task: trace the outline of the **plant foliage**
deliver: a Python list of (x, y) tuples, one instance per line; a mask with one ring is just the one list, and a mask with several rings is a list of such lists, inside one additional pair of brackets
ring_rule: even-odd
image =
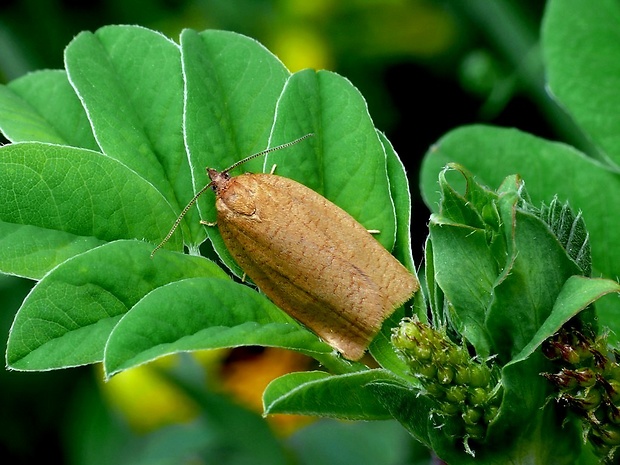
[[(299, 351), (317, 359), (325, 370), (290, 374), (273, 381), (264, 394), (265, 413), (297, 413), (355, 420), (395, 419), (448, 463), (574, 463), (582, 450), (577, 423), (564, 419), (561, 408), (548, 400), (553, 387), (539, 373), (553, 369), (539, 347), (571, 319), (596, 333), (598, 325), (613, 329), (608, 339), (617, 343), (619, 302), (602, 296), (620, 291), (615, 279), (620, 273), (619, 218), (614, 211), (620, 200), (617, 94), (620, 7), (610, 0), (597, 9), (578, 1), (569, 10), (564, 1), (549, 2), (542, 41), (550, 88), (597, 148), (590, 154), (514, 130), (479, 126), (460, 128), (446, 135), (427, 154), (421, 172), (421, 193), (434, 211), (429, 224), (423, 293), (415, 297), (415, 325), (429, 323), (434, 329), (393, 332), (408, 309), (401, 309), (388, 321), (369, 349), (379, 366), (374, 368), (345, 360), (240, 278), (242, 273), (225, 248), (217, 228), (200, 226), (199, 220), (215, 220), (213, 195), (203, 195), (164, 249), (151, 260), (149, 255), (195, 192), (208, 183), (205, 166), (222, 169), (252, 153), (314, 133), (313, 138), (242, 166), (239, 170), (268, 172), (275, 163), (279, 174), (301, 181), (346, 210), (367, 228), (380, 230), (377, 239), (414, 272), (409, 235), (410, 198), (405, 170), (387, 139), (375, 128), (363, 98), (351, 83), (333, 72), (306, 70), (291, 74), (275, 56), (251, 38), (224, 31), (184, 31), (177, 43), (149, 29), (115, 25), (79, 34), (65, 49), (65, 70), (35, 72), (0, 87), (0, 130), (11, 143), (0, 148), (0, 272), (38, 281), (16, 315), (8, 340), (7, 366), (17, 370), (49, 370), (102, 362), (108, 376), (171, 353), (248, 345), (274, 346)], [(461, 394), (467, 397), (469, 412), (459, 411), (445, 396)], [(433, 352), (430, 365), (418, 343), (423, 340)], [(475, 371), (485, 373), (483, 384), (471, 379)]]

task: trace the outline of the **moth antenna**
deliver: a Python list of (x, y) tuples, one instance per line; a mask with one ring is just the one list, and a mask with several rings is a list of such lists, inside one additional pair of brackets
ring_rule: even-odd
[(195, 203), (199, 197), (213, 185), (213, 182), (210, 182), (201, 189), (198, 192), (190, 201), (182, 211), (174, 223), (171, 229), (165, 237), (155, 248), (151, 253), (150, 257), (153, 258), (154, 255), (171, 237), (180, 224), (182, 220), (189, 210)]
[(250, 160), (258, 157), (263, 156), (269, 153), (289, 147), (300, 142), (306, 138), (314, 136), (314, 133), (309, 133), (305, 135), (294, 140), (275, 147), (272, 147), (251, 155), (243, 159), (236, 162), (232, 165), (220, 173), (225, 174), (242, 164)]

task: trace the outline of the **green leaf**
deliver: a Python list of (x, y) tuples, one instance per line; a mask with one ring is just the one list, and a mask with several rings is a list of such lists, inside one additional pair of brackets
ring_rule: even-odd
[(158, 242), (175, 219), (175, 214), (161, 195), (146, 181), (117, 161), (88, 150), (40, 143), (18, 143), (0, 147), (0, 272), (38, 279), (51, 269), (68, 258), (97, 246), (106, 241), (135, 238)]
[(549, 226), (569, 255), (581, 269), (583, 275), (587, 276), (591, 275), (591, 252), (589, 234), (585, 225), (583, 218), (580, 214), (575, 215), (572, 211), (568, 203), (561, 204), (555, 196), (549, 205), (543, 204), (539, 215)]
[[(95, 33), (81, 32), (65, 49), (65, 60), (68, 76), (87, 112), (99, 145), (105, 154), (121, 162), (156, 187), (177, 212), (193, 197), (192, 183), (183, 141), (182, 127), (183, 117), (183, 79), (181, 69), (181, 54), (177, 45), (157, 32), (134, 26), (110, 26), (99, 29)], [(192, 240), (187, 242), (193, 246), (203, 241), (205, 234), (195, 215), (188, 217)]]
[(550, 370), (549, 362), (538, 351), (520, 363), (510, 363), (502, 369), (501, 379), (504, 392), (499, 414), (489, 426), (487, 440), (489, 444), (505, 444), (506, 438), (510, 436), (510, 449), (503, 449), (497, 452), (504, 461), (510, 463), (553, 463), (569, 465), (574, 463), (582, 448), (582, 440), (581, 433), (575, 422), (564, 421), (565, 417), (554, 403), (546, 401), (550, 391), (549, 383), (539, 373)]
[(382, 404), (377, 399), (374, 393), (364, 387), (369, 383), (385, 380), (395, 380), (394, 375), (387, 371), (377, 369), (335, 376), (322, 372), (307, 372), (291, 373), (280, 377), (270, 383), (263, 394), (264, 414), (286, 413), (328, 417), (352, 420), (377, 420), (390, 418), (390, 414)]
[(265, 162), (267, 167), (277, 164), (277, 174), (296, 180), (311, 188), (348, 212), (369, 230), (376, 229), (381, 232), (376, 237), (388, 250), (392, 250), (395, 242), (396, 224), (394, 209), (387, 173), (386, 153), (369, 115), (365, 101), (357, 89), (346, 79), (334, 73), (323, 71), (304, 70), (291, 75), (278, 102), (276, 118), (270, 139), (270, 146), (278, 145), (312, 132), (314, 137), (289, 149), (269, 154)]
[(70, 84), (64, 71), (56, 70), (45, 70), (28, 74), (11, 82), (6, 86), (0, 86), (0, 130), (11, 142), (30, 141), (37, 141), (99, 150), (83, 107)]
[[(186, 29), (181, 36), (181, 46), (185, 88), (184, 128), (195, 191), (210, 182), (204, 169), (208, 166), (222, 171), (235, 162), (267, 147), (269, 135), (274, 116), (275, 106), (289, 73), (280, 61), (255, 40), (235, 33), (222, 31), (207, 31), (200, 33)], [(230, 257), (216, 228), (208, 228), (207, 232), (220, 258), (240, 277), (243, 273)], [(208, 194), (198, 203), (201, 218), (208, 221), (215, 221), (215, 209), (213, 196)], [(246, 163), (241, 169), (249, 171), (259, 171), (263, 160)]]
[(450, 302), (452, 310), (449, 314), (449, 320), (462, 335), (473, 344), (478, 355), (485, 358), (491, 354), (492, 339), (483, 324), (487, 309), (492, 299), (492, 291), (499, 272), (496, 261), (489, 253), (485, 231), (464, 225), (443, 224), (440, 217), (432, 216), (429, 228), (433, 254), (434, 281), (441, 289), (446, 298)]
[(65, 261), (44, 277), (33, 289), (23, 303), (14, 320), (7, 345), (7, 363), (10, 368), (21, 370), (43, 370), (68, 367), (97, 362), (103, 360), (103, 352), (108, 336), (121, 317), (145, 295), (157, 288), (171, 282), (195, 276), (209, 276), (227, 282), (227, 276), (217, 265), (203, 258), (163, 251), (150, 260), (152, 245), (138, 241), (117, 241), (106, 244)]
[(549, 316), (540, 326), (538, 330), (521, 352), (512, 359), (510, 364), (518, 363), (528, 358), (542, 343), (546, 339), (551, 336), (573, 317), (606, 294), (615, 293), (620, 293), (620, 284), (612, 280), (588, 278), (581, 276), (571, 276), (564, 284), (556, 300)]
[[(620, 205), (620, 176), (566, 145), (547, 141), (516, 130), (476, 126), (458, 128), (444, 136), (426, 156), (422, 165), (421, 182), (422, 195), (431, 209), (437, 204), (437, 175), (448, 162), (456, 161), (474, 172), (478, 181), (492, 187), (498, 187), (503, 179), (510, 174), (519, 173), (525, 182), (534, 205), (539, 205), (544, 201), (548, 203), (556, 195), (562, 201), (568, 200), (575, 211), (581, 211), (590, 235), (592, 251), (592, 274), (613, 279), (620, 274), (620, 249), (616, 246), (620, 229), (620, 216), (613, 213), (613, 205)], [(601, 324), (611, 328), (610, 342), (618, 341), (620, 322), (616, 317), (620, 304), (617, 300), (604, 299), (597, 303), (597, 311)]]
[(504, 362), (509, 360), (526, 346), (549, 315), (564, 284), (571, 276), (580, 274), (580, 269), (567, 255), (565, 250), (543, 221), (531, 214), (516, 209), (505, 215), (506, 228), (512, 230), (515, 252), (508, 267), (503, 270), (502, 276), (493, 290), (493, 300), (486, 314), (486, 327), (493, 339), (495, 351)]
[[(373, 392), (381, 404), (385, 406), (393, 417), (397, 420), (408, 430), (411, 435), (431, 449), (441, 458), (448, 463), (468, 464), (473, 462), (473, 458), (465, 453), (461, 443), (456, 439), (450, 437), (452, 433), (450, 423), (445, 421), (437, 412), (438, 405), (426, 395), (410, 385), (406, 384), (401, 380), (391, 379), (376, 381), (368, 384), (366, 388)], [(475, 463), (486, 463), (483, 461)]]
[(394, 204), (396, 217), (396, 235), (394, 247), (392, 250), (393, 255), (407, 268), (412, 272), (416, 274), (416, 268), (412, 255), (411, 232), (411, 223), (412, 211), (411, 194), (409, 188), (409, 184), (403, 163), (399, 158), (390, 142), (383, 133), (376, 131), (385, 151), (389, 182), (391, 196)]
[[(417, 274), (411, 251), (411, 233), (410, 229), (411, 217), (411, 199), (406, 174), (403, 166), (390, 143), (382, 132), (376, 131), (386, 152), (387, 164), (390, 186), (390, 192), (394, 202), (396, 214), (397, 228), (396, 242), (392, 251), (396, 258), (409, 269), (412, 273)], [(403, 308), (398, 310), (385, 321), (380, 332), (372, 342), (369, 348), (370, 352), (381, 367), (385, 368), (406, 378), (409, 377), (409, 371), (406, 365), (397, 355), (391, 343), (392, 330), (409, 311)], [(414, 298), (416, 309), (419, 313), (426, 314), (426, 309), (421, 292), (417, 292)]]
[(225, 280), (206, 278), (195, 278), (176, 282), (153, 291), (138, 302), (114, 329), (107, 344), (104, 365), (108, 376), (164, 355), (177, 352), (249, 345), (273, 346), (297, 350), (316, 358), (328, 366), (349, 366), (348, 362), (340, 361), (329, 346), (322, 342), (313, 334), (301, 327), (261, 294), (246, 286)]
[(542, 42), (548, 82), (551, 92), (568, 111), (581, 128), (601, 151), (607, 162), (618, 167), (620, 163), (620, 135), (618, 129), (620, 125), (620, 96), (617, 91), (620, 86), (620, 37), (618, 33), (620, 26), (620, 4), (614, 0), (599, 0), (594, 8), (586, 2), (566, 2), (562, 0), (550, 0), (547, 6), (542, 31)]

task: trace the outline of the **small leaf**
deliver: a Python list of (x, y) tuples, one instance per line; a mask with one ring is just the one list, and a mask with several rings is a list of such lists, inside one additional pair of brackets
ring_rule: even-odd
[(452, 310), (447, 314), (448, 318), (458, 332), (475, 346), (478, 355), (485, 358), (491, 354), (492, 338), (483, 324), (488, 307), (492, 300), (492, 291), (499, 272), (496, 261), (489, 253), (485, 230), (472, 228), (465, 225), (455, 225), (443, 224), (437, 216), (431, 216), (430, 237), (432, 242), (434, 275), (434, 279), (449, 302)]
[(387, 419), (391, 416), (384, 406), (380, 403), (372, 392), (364, 387), (368, 384), (376, 381), (396, 379), (390, 372), (382, 370), (366, 370), (360, 372), (335, 376), (322, 372), (307, 372), (293, 373), (282, 376), (271, 382), (266, 389), (263, 395), (264, 408), (265, 414), (286, 413), (328, 417), (352, 420), (372, 420)]
[(396, 241), (391, 253), (407, 268), (415, 274), (416, 269), (412, 254), (411, 233), (411, 225), (412, 209), (411, 194), (409, 188), (409, 184), (403, 163), (399, 158), (390, 142), (383, 133), (376, 131), (385, 151), (391, 197), (392, 197), (395, 209), (397, 226), (396, 233)]
[(583, 275), (590, 276), (591, 272), (591, 251), (589, 238), (589, 234), (586, 227), (581, 212), (576, 216), (572, 211), (568, 203), (561, 204), (557, 197), (554, 197), (548, 205), (543, 204), (540, 211), (540, 217), (547, 223), (562, 245), (565, 249), (570, 258), (574, 260), (581, 269)]
[(46, 370), (80, 365), (102, 361), (105, 344), (110, 333), (123, 314), (150, 291), (173, 281), (195, 276), (208, 276), (227, 281), (227, 276), (217, 265), (203, 258), (164, 251), (151, 260), (149, 256), (153, 245), (138, 241), (116, 241), (104, 245), (67, 260), (46, 275), (33, 289), (23, 303), (16, 316), (7, 342), (7, 363), (11, 368), (21, 370)]
[(606, 294), (614, 293), (620, 293), (620, 284), (612, 280), (589, 278), (581, 276), (571, 276), (564, 284), (556, 300), (549, 316), (540, 326), (538, 330), (527, 345), (511, 360), (510, 365), (524, 360), (532, 354), (542, 343), (546, 339), (556, 332), (573, 317)]

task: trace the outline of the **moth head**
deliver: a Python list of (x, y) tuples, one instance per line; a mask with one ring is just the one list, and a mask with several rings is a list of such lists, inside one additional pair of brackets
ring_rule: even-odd
[(220, 172), (212, 168), (207, 168), (206, 172), (211, 181), (196, 193), (196, 194), (182, 211), (169, 232), (163, 240), (156, 247), (151, 254), (151, 258), (154, 256), (155, 252), (161, 248), (170, 238), (181, 222), (183, 218), (189, 210), (203, 193), (210, 188), (217, 192), (225, 186), (230, 179), (229, 172), (238, 166), (254, 158), (268, 154), (268, 153), (286, 148), (314, 135), (313, 133), (309, 133), (299, 138), (278, 146), (269, 148), (249, 156), (235, 163), (226, 169)]
[(206, 172), (208, 176), (211, 181), (209, 184), (213, 190), (217, 193), (230, 179), (229, 170), (225, 170), (220, 172), (213, 168), (207, 168)]

